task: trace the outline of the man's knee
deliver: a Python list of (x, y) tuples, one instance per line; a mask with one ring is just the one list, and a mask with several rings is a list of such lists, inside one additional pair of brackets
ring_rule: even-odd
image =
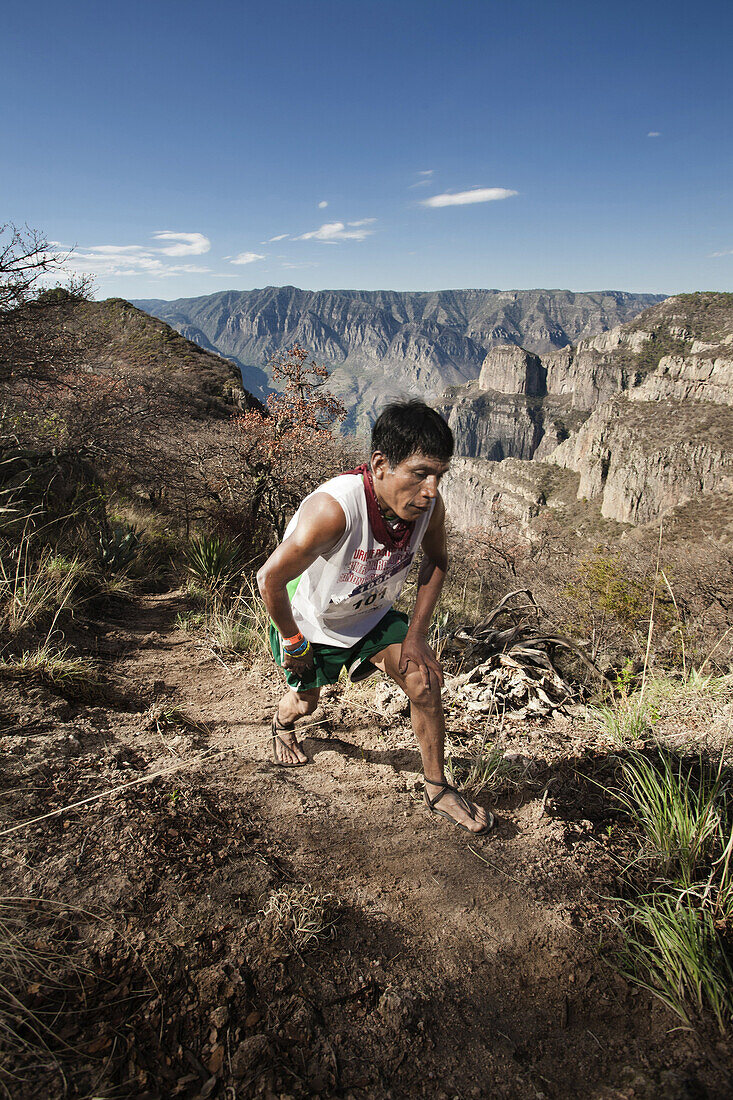
[(403, 687), (412, 705), (423, 710), (436, 712), (441, 710), (442, 706), (441, 688), (434, 675), (431, 673), (429, 686), (426, 685), (421, 670), (408, 671), (404, 678)]
[(314, 712), (317, 707), (320, 693), (320, 689), (312, 689), (314, 690), (303, 692), (292, 692), (292, 700), (299, 716), (305, 716)]

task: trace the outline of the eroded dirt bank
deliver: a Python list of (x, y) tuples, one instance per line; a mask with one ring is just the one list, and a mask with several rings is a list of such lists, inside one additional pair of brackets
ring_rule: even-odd
[[(268, 722), (281, 685), (272, 666), (230, 667), (174, 626), (184, 598), (174, 593), (118, 610), (115, 621), (89, 624), (85, 640), (103, 662), (113, 686), (106, 702), (91, 706), (68, 702), (39, 685), (1, 685), (3, 828), (164, 769), (174, 771), (1, 838), (3, 893), (17, 898), (42, 950), (64, 948), (54, 983), (29, 981), (22, 1000), (53, 1033), (54, 1058), (8, 1047), (4, 1088), (12, 1097), (347, 1097), (634, 1098), (712, 1098), (730, 1094), (730, 1053), (716, 1036), (692, 1037), (651, 998), (626, 984), (604, 960), (619, 866), (626, 849), (624, 826), (592, 781), (607, 769), (610, 750), (572, 723), (515, 727), (506, 747), (533, 760), (524, 785), (496, 802), (496, 833), (477, 842), (427, 815), (421, 801), (419, 759), (408, 728), (376, 717), (367, 691), (333, 695), (313, 717), (309, 768), (285, 771), (271, 764)], [(295, 950), (259, 912), (275, 891), (305, 884), (329, 900), (335, 919), (332, 938)], [(157, 721), (151, 707), (180, 708), (200, 724), (197, 730)]]

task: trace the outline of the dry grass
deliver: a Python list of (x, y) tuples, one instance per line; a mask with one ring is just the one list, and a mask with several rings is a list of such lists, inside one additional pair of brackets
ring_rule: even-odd
[(274, 892), (258, 915), (263, 929), (267, 930), (274, 939), (283, 939), (297, 949), (333, 937), (336, 920), (335, 895), (318, 893), (308, 886), (296, 887), (284, 887)]
[(19, 657), (10, 656), (0, 660), (0, 679), (35, 681), (43, 683), (70, 699), (82, 701), (90, 701), (105, 697), (106, 685), (95, 663), (88, 657), (71, 655), (68, 648), (59, 649), (47, 642), (34, 650), (25, 652)]
[[(9, 1099), (20, 1094), (41, 1096), (47, 1094), (43, 1084), (54, 1087), (54, 1095), (78, 1095), (72, 1082), (74, 1071), (83, 1061), (83, 1053), (78, 1044), (96, 1033), (97, 1015), (89, 1000), (89, 990), (97, 985), (106, 993), (105, 1004), (112, 1004), (116, 983), (105, 978), (91, 963), (80, 927), (89, 926), (113, 930), (126, 943), (125, 937), (109, 921), (97, 914), (57, 900), (36, 897), (0, 896), (0, 1094)], [(152, 991), (149, 987), (128, 995), (128, 1002), (149, 997)], [(155, 984), (147, 968), (143, 967), (151, 984)]]
[(7, 553), (0, 555), (0, 628), (12, 636), (50, 619), (55, 621), (63, 610), (72, 611), (76, 605), (76, 596), (82, 582), (91, 578), (91, 568), (78, 557), (66, 558), (45, 547), (37, 557), (33, 552), (32, 537), (26, 534), (11, 555)]
[(685, 677), (659, 672), (647, 679), (644, 690), (622, 691), (615, 701), (588, 707), (587, 720), (592, 730), (608, 735), (617, 744), (622, 745), (633, 741), (653, 739), (671, 746), (725, 748), (729, 740), (733, 710), (733, 675), (717, 676), (693, 669)]
[(211, 730), (203, 723), (198, 722), (182, 709), (174, 705), (156, 702), (149, 707), (143, 719), (143, 724), (146, 728), (154, 730), (162, 737), (164, 732), (177, 729), (209, 735)]
[(450, 784), (469, 791), (476, 795), (484, 791), (494, 795), (505, 790), (519, 787), (526, 780), (528, 773), (528, 763), (513, 756), (506, 756), (504, 750), (499, 743), (488, 741), (484, 734), (468, 744), (457, 745), (449, 740), (446, 746), (446, 773)]

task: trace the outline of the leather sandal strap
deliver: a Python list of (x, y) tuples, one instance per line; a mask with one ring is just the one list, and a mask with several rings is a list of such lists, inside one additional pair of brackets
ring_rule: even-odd
[(431, 798), (426, 789), (425, 794), (429, 808), (431, 809), (437, 804), (447, 791), (454, 790), (446, 781), (434, 781), (424, 777), (426, 783), (440, 788), (438, 794), (433, 798)]
[(428, 804), (431, 809), (436, 805), (444, 795), (448, 792), (455, 794), (459, 803), (472, 820), (476, 820), (475, 811), (460, 790), (444, 781), (433, 781), (424, 776), (425, 782), (441, 788), (438, 794), (433, 798), (430, 797), (426, 789), (425, 793)]

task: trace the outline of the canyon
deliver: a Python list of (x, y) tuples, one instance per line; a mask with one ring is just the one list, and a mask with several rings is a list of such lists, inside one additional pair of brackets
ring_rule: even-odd
[(290, 286), (226, 292), (174, 301), (144, 300), (134, 303), (203, 347), (233, 360), (241, 370), (244, 387), (261, 399), (272, 383), (267, 364), (280, 352), (298, 342), (331, 371), (330, 387), (349, 408), (347, 430), (366, 430), (383, 404), (391, 398), (412, 394), (434, 399), (450, 386), (460, 386), (478, 377), (489, 349), (498, 344), (520, 345), (535, 353), (550, 353), (616, 327), (659, 300), (662, 296), (609, 291), (578, 293), (562, 290), (455, 290), (416, 292), (337, 290), (307, 291)]
[[(558, 486), (562, 483), (564, 505), (572, 498), (592, 505), (603, 519), (634, 526), (653, 523), (691, 500), (716, 498), (725, 512), (733, 487), (733, 295), (708, 293), (675, 296), (649, 309), (625, 325), (548, 355), (536, 355), (514, 346), (489, 350), (477, 381), (448, 390), (438, 405), (455, 431), (459, 458), (444, 490), (452, 521), (463, 527), (491, 525), (491, 509), (504, 508), (525, 526), (551, 501), (558, 502)], [(562, 480), (560, 470), (575, 481)]]

